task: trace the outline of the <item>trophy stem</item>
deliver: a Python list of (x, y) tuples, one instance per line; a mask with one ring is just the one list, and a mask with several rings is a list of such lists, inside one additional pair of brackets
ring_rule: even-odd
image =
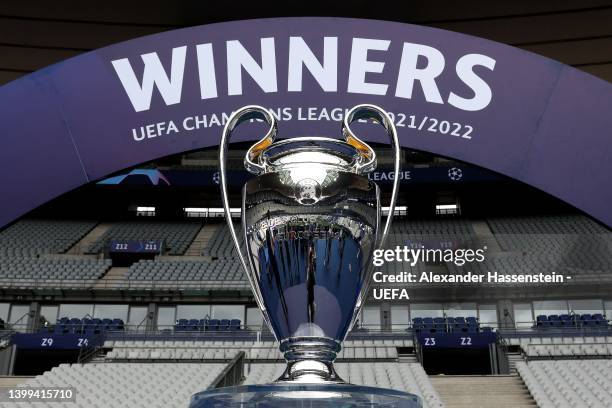
[(346, 383), (338, 375), (333, 366), (333, 362), (341, 348), (340, 343), (333, 339), (322, 337), (296, 337), (282, 341), (280, 345), (280, 351), (284, 353), (284, 356), (287, 362), (287, 367), (285, 371), (276, 382), (308, 383)]

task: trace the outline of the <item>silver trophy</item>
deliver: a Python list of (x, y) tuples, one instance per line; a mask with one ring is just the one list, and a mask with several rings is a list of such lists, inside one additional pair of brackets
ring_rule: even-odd
[[(420, 407), (417, 396), (397, 391), (355, 386), (344, 382), (334, 370), (333, 363), (348, 332), (353, 326), (366, 299), (371, 276), (373, 251), (382, 246), (390, 230), (399, 184), (400, 151), (396, 129), (388, 114), (375, 105), (357, 105), (347, 113), (342, 124), (343, 140), (323, 137), (301, 137), (276, 141), (277, 122), (269, 111), (259, 106), (246, 106), (233, 113), (224, 128), (220, 148), (220, 183), (225, 216), (241, 262), (253, 290), (255, 299), (287, 362), (286, 370), (274, 384), (259, 386), (245, 386), (196, 394), (192, 399), (192, 407), (215, 406), (213, 401), (229, 407), (238, 401), (240, 407), (298, 406), (308, 399), (309, 406), (357, 406)], [(245, 184), (242, 191), (242, 229), (237, 233), (232, 222), (227, 192), (226, 155), (232, 133), (239, 124), (254, 119), (265, 121), (269, 128), (264, 137), (247, 151), (244, 163), (247, 170), (256, 176)], [(355, 135), (350, 126), (357, 120), (372, 120), (384, 127), (394, 149), (394, 179), (388, 218), (381, 230), (381, 208), (379, 187), (366, 176), (376, 168), (376, 154), (372, 148)], [(245, 243), (242, 249), (239, 233)]]

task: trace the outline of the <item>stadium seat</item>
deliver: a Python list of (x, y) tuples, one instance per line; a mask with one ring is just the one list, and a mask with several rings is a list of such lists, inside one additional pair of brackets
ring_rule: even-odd
[(219, 330), (224, 331), (225, 331), (229, 330), (231, 321), (228, 319), (221, 319), (219, 325)]
[(519, 374), (522, 378), (530, 392), (539, 406), (545, 408), (566, 407), (607, 407), (612, 399), (612, 380), (609, 374), (612, 370), (612, 360), (589, 360), (565, 360), (543, 361), (518, 362), (516, 366)]
[(90, 221), (64, 221), (27, 219), (19, 221), (0, 233), (0, 258), (10, 257), (25, 258), (33, 258), (45, 254), (55, 254), (64, 253), (96, 226), (96, 222)]
[(219, 330), (220, 322), (218, 319), (211, 319), (207, 328), (207, 330), (213, 331), (217, 331)]

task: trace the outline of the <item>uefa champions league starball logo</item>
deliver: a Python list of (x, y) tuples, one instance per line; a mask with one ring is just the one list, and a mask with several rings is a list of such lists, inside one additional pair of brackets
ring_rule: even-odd
[(218, 185), (219, 185), (220, 181), (220, 177), (219, 172), (214, 172), (213, 176), (212, 177), (214, 183)]
[(454, 181), (458, 181), (462, 179), (463, 175), (462, 170), (458, 168), (454, 167), (448, 170), (448, 176), (450, 180)]

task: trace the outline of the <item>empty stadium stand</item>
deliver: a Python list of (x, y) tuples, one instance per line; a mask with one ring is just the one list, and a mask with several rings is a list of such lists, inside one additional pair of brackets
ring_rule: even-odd
[(606, 407), (612, 407), (612, 360), (566, 360), (517, 362), (517, 370), (540, 408)]
[(44, 327), (39, 331), (50, 332), (61, 334), (68, 334), (72, 333), (77, 334), (97, 334), (109, 331), (123, 331), (125, 328), (125, 324), (123, 320), (118, 318), (82, 318), (84, 319), (75, 318), (61, 317), (54, 326)]
[[(414, 392), (424, 398), (426, 407), (471, 407), (475, 406), (518, 407), (534, 406), (533, 396), (540, 406), (605, 406), (580, 395), (572, 398), (562, 393), (555, 399), (535, 390), (534, 380), (528, 384), (529, 374), (514, 375), (525, 365), (557, 362), (582, 364), (612, 359), (612, 328), (602, 312), (558, 312), (539, 315), (525, 330), (495, 330), (480, 324), (476, 314), (456, 312), (444, 317), (416, 317), (392, 333), (378, 333), (382, 328), (355, 330), (344, 343), (337, 359), (338, 372), (346, 381)], [(105, 296), (114, 296), (108, 289), (139, 292), (159, 290), (163, 293), (188, 291), (212, 293), (248, 293), (249, 285), (239, 263), (225, 223), (216, 220), (210, 224), (129, 222), (107, 223), (90, 247), (92, 254), (86, 255), (70, 250), (94, 228), (94, 222), (69, 235), (70, 242), (63, 246), (47, 246), (43, 240), (22, 251), (0, 249), (0, 289), (48, 288), (101, 290)], [(250, 373), (244, 383), (263, 383), (275, 380), (284, 367), (283, 358), (270, 334), (246, 325), (243, 314), (223, 320), (202, 316), (185, 319), (177, 313), (175, 325), (167, 322), (158, 327), (154, 319), (134, 332), (121, 320), (69, 316), (20, 336), (14, 344), (25, 347), (30, 344), (25, 337), (54, 337), (57, 345), (68, 344), (79, 357), (83, 351), (73, 345), (71, 336), (89, 338), (92, 361), (82, 366), (62, 366), (62, 380), (68, 381), (77, 370), (93, 370), (83, 375), (88, 378), (98, 371), (100, 378), (91, 379), (94, 383), (112, 375), (112, 367), (219, 367), (220, 372), (241, 351)], [(437, 273), (462, 273), (468, 269), (479, 274), (495, 269), (503, 273), (530, 273), (555, 269), (572, 275), (582, 282), (606, 282), (612, 269), (611, 233), (584, 217), (560, 216), (475, 220), (455, 218), (416, 221), (401, 219), (394, 224), (392, 244), (435, 248), (478, 247), (494, 241), (485, 262), (460, 267), (450, 262), (415, 264), (389, 262), (379, 269), (388, 272), (433, 270)], [(435, 338), (439, 348), (444, 341), (440, 336), (470, 336), (473, 348), (484, 350), (484, 359), (497, 343), (505, 353), (508, 376), (426, 376), (425, 372), (440, 373), (438, 366), (431, 371), (425, 360), (448, 358), (424, 350), (424, 337)], [(112, 239), (139, 240), (164, 240), (169, 251), (152, 259), (141, 259), (128, 266), (111, 268), (111, 259), (105, 259), (104, 246)], [(74, 406), (96, 407), (97, 390), (85, 387), (83, 403)], [(194, 384), (183, 396), (203, 390), (205, 384)], [(57, 369), (36, 379), (57, 377)], [(521, 379), (529, 386), (529, 395)], [(132, 231), (128, 236), (121, 231)]]
[(241, 323), (240, 319), (178, 319), (174, 327), (175, 332), (191, 332), (214, 331), (233, 331), (241, 329)]
[(565, 344), (529, 344), (523, 347), (525, 357), (529, 360), (541, 358), (555, 358), (559, 357), (568, 358), (582, 358), (590, 356), (591, 357), (612, 356), (612, 344), (600, 343), (595, 342), (591, 343)]
[[(230, 359), (239, 351), (245, 351), (247, 360), (257, 360), (284, 361), (282, 356), (278, 349), (278, 343), (271, 341), (254, 341), (247, 337), (222, 340), (215, 340), (215, 337), (176, 340), (106, 340), (103, 346), (104, 350), (109, 350), (103, 359), (112, 361), (123, 360), (224, 360)], [(343, 347), (338, 356), (338, 361), (395, 361), (398, 357), (398, 347), (413, 347), (413, 340), (408, 338), (383, 340), (348, 340), (343, 343)]]
[(464, 333), (477, 333), (481, 331), (488, 332), (492, 331), (490, 327), (481, 327), (477, 317), (472, 316), (468, 317), (463, 317), (435, 317), (413, 318), (413, 324), (412, 326), (415, 333), (451, 333), (455, 332)]
[[(48, 403), (36, 403), (46, 406), (55, 406), (87, 408), (132, 407), (136, 408), (157, 406), (183, 408), (188, 406), (191, 395), (207, 388), (224, 369), (227, 364), (151, 363), (92, 363), (84, 365), (76, 364), (71, 365), (63, 364), (42, 375), (23, 383), (19, 387), (73, 387), (76, 391), (76, 402)], [(15, 403), (0, 402), (0, 407), (7, 408), (14, 407)]]
[[(165, 255), (180, 255), (172, 257), (163, 256), (133, 263), (126, 272), (112, 274), (98, 284), (94, 283), (108, 272), (105, 261), (98, 267), (89, 259), (60, 255), (55, 260), (48, 253), (65, 252), (96, 226), (95, 222), (72, 222), (25, 220), (0, 233), (0, 242), (14, 242), (0, 247), (0, 280), (22, 280), (18, 282), (5, 284), (6, 287), (50, 286), (49, 279), (63, 281), (61, 287), (106, 289), (181, 288), (248, 290), (246, 278), (235, 258), (234, 247), (224, 222), (217, 220), (203, 226), (197, 222), (127, 222), (107, 223), (85, 251), (98, 257), (110, 240), (159, 240), (165, 243)], [(484, 262), (473, 262), (459, 267), (454, 262), (428, 263), (390, 262), (379, 268), (387, 273), (432, 271), (436, 274), (463, 274), (469, 271), (480, 274), (495, 270), (501, 274), (529, 274), (552, 271), (573, 277), (567, 284), (595, 284), (612, 282), (611, 275), (605, 272), (612, 269), (612, 233), (584, 216), (568, 215), (564, 216), (534, 217), (489, 218), (484, 221), (456, 218), (414, 220), (398, 219), (394, 222), (388, 246), (401, 245), (439, 249), (464, 247), (481, 248), (492, 240)], [(36, 240), (27, 241), (28, 234), (40, 237)], [(50, 232), (57, 226), (59, 233), (50, 237)], [(75, 276), (87, 278), (83, 281), (73, 282)], [(192, 256), (182, 257), (188, 248)], [(80, 268), (70, 264), (84, 263)], [(521, 286), (509, 282), (506, 286)], [(40, 267), (26, 265), (41, 263)], [(19, 239), (29, 242), (21, 245)], [(423, 284), (413, 283), (408, 286), (417, 286)]]
[(92, 286), (111, 266), (111, 260), (105, 260), (75, 257), (57, 258), (23, 258), (9, 257), (0, 259), (0, 287), (51, 287), (74, 288), (84, 288)]
[(607, 272), (612, 268), (612, 235), (606, 228), (583, 216), (577, 215), (567, 215), (563, 216), (515, 217), (490, 218), (487, 221), (503, 251), (511, 255), (497, 259), (492, 259), (492, 266), (499, 271), (513, 271), (524, 274), (535, 273), (543, 271), (554, 271), (575, 277), (572, 283), (590, 283), (609, 282), (611, 278)]
[(111, 225), (111, 227), (86, 249), (86, 253), (95, 254), (102, 252), (111, 240), (158, 240), (164, 242), (165, 247), (169, 255), (183, 255), (203, 225), (195, 222), (174, 223), (148, 222), (119, 222)]
[(470, 220), (459, 218), (446, 218), (444, 219), (414, 220), (408, 220), (398, 219), (393, 221), (393, 228), (396, 233), (400, 233), (412, 235), (469, 235), (474, 233)]
[(246, 351), (246, 360), (271, 361), (284, 361), (278, 349), (278, 344), (272, 341), (254, 342), (250, 340), (212, 340), (207, 341), (187, 340), (160, 340), (156, 341), (150, 340), (133, 341), (127, 340), (107, 340), (104, 344), (105, 349), (112, 348), (104, 357), (104, 361), (131, 361), (144, 360), (167, 361), (230, 361), (239, 351)]
[(493, 233), (498, 234), (592, 234), (609, 234), (608, 230), (585, 216), (579, 215), (564, 215), (560, 216), (532, 216), (510, 217), (499, 217), (486, 219)]
[[(228, 228), (225, 222), (224, 222), (217, 225), (216, 230), (211, 239), (203, 250), (201, 255), (217, 258), (233, 258), (236, 256), (235, 251), (235, 247)], [(235, 223), (234, 227), (238, 230), (240, 229), (240, 225)], [(240, 233), (239, 235), (239, 239), (241, 243), (243, 242)]]
[(597, 336), (592, 333), (565, 331), (554, 333), (540, 333), (532, 331), (525, 331), (520, 333), (520, 336), (516, 335), (508, 335), (501, 331), (501, 335), (506, 343), (511, 346), (519, 346), (524, 348), (529, 345), (534, 345), (547, 344), (552, 345), (575, 344), (599, 344), (612, 343), (612, 335), (609, 334), (608, 336), (602, 335)]
[(235, 261), (230, 261), (220, 260), (215, 262), (200, 260), (173, 260), (169, 261), (163, 260), (144, 260), (132, 265), (128, 271), (127, 278), (133, 280), (178, 281), (246, 281), (246, 278), (239, 263)]
[(555, 315), (540, 315), (536, 316), (536, 323), (535, 328), (544, 330), (548, 329), (567, 328), (580, 328), (586, 330), (592, 329), (595, 330), (609, 330), (609, 323), (600, 312), (594, 314), (575, 314), (571, 315), (567, 314)]
[[(392, 263), (384, 267), (390, 272), (411, 271), (419, 271), (425, 268), (434, 270), (438, 274), (463, 275), (469, 271), (476, 274), (485, 274), (490, 271), (495, 271), (501, 274), (520, 274), (524, 275), (555, 272), (572, 278), (566, 284), (575, 285), (610, 283), (612, 279), (608, 271), (612, 270), (612, 234), (604, 227), (581, 215), (560, 215), (556, 216), (498, 217), (486, 219), (486, 224), (477, 220), (453, 219), (428, 221), (424, 220), (417, 221), (405, 220), (395, 222), (389, 245), (406, 245), (431, 249), (439, 249), (463, 247), (476, 248), (488, 247), (485, 261), (460, 265), (450, 262), (411, 266), (406, 263)], [(526, 286), (520, 283), (506, 283), (505, 286)], [(528, 285), (547, 285), (538, 283)], [(481, 285), (492, 285), (486, 282)]]
[(97, 222), (91, 221), (62, 221), (25, 219), (17, 222), (0, 233), (0, 258), (5, 257), (34, 257), (42, 254), (53, 253), (64, 253), (70, 249), (73, 245), (94, 228)]

